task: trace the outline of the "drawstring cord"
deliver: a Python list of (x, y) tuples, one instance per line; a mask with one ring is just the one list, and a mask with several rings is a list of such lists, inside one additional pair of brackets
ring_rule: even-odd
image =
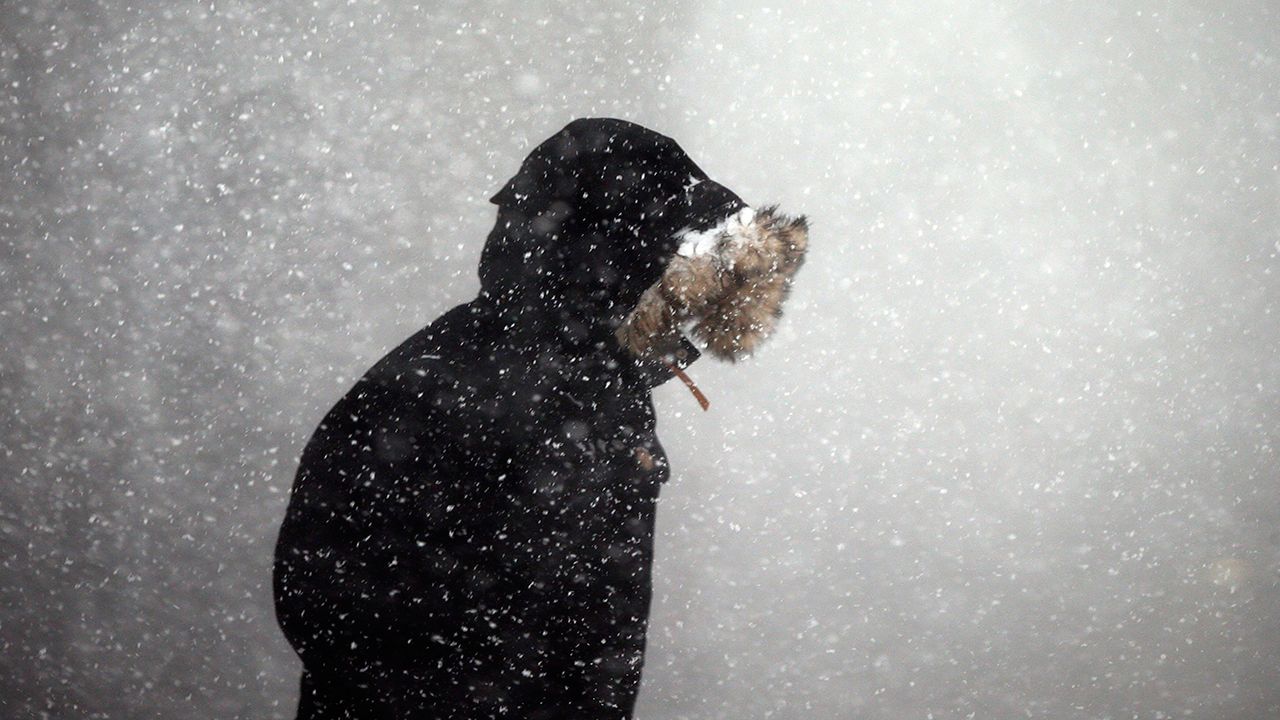
[(688, 375), (680, 368), (670, 363), (663, 362), (688, 388), (704, 411), (709, 410), (709, 401)]

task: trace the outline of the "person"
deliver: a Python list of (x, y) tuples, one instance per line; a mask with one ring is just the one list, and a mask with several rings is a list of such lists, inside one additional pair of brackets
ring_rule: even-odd
[(750, 352), (772, 329), (807, 246), (807, 222), (767, 208), (756, 211), (705, 174), (672, 139), (622, 119), (580, 119), (539, 145), (494, 198), (498, 219), (482, 251), (479, 296), (449, 311), (378, 361), (327, 414), (304, 449), (275, 552), (274, 587), (278, 622), (304, 664), (298, 718), (630, 718), (638, 689), (650, 602), (656, 500), (670, 469), (657, 437), (651, 391), (699, 357), (690, 334), (714, 355), (731, 360)]

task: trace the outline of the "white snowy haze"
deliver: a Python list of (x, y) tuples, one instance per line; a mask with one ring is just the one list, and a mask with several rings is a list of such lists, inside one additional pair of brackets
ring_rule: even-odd
[(622, 116), (674, 137), (709, 174), (756, 206), (771, 202), (810, 216), (812, 248), (777, 336), (750, 360), (727, 366), (705, 357), (689, 370), (713, 404), (705, 414), (679, 382), (658, 390), (659, 430), (674, 469), (659, 506), (655, 598), (638, 718), (922, 719), (977, 718), (1252, 720), (1280, 715), (1280, 14), (1270, 2), (1076, 3), (516, 2), (8, 2), (0, 5), (0, 514), (0, 716), (18, 718), (292, 718), (300, 665), (273, 621), (270, 556), (300, 449), (326, 409), (383, 353), (479, 288), (475, 268), (496, 208), (487, 202), (534, 145), (577, 116)]

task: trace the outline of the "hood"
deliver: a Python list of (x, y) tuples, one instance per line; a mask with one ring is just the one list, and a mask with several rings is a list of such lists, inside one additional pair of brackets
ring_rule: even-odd
[(754, 349), (772, 330), (808, 243), (805, 219), (785, 217), (772, 208), (755, 211), (730, 190), (710, 179), (672, 139), (630, 122), (614, 119), (579, 119), (539, 145), (491, 201), (499, 206), (498, 220), (483, 250), (480, 269), (481, 296), (518, 316), (515, 326), (537, 319), (551, 324), (563, 338), (618, 344), (638, 359), (660, 359), (685, 344), (683, 332), (689, 330), (720, 358), (736, 359)]

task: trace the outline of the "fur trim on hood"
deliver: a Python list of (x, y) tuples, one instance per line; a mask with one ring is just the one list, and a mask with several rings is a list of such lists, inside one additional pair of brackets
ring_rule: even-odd
[(658, 281), (648, 288), (615, 333), (620, 343), (638, 358), (660, 356), (679, 344), (683, 327), (692, 324), (692, 334), (720, 359), (735, 361), (748, 355), (774, 331), (795, 274), (804, 261), (808, 240), (807, 220), (802, 216), (791, 217), (778, 213), (774, 205), (757, 211), (745, 207), (708, 230), (698, 231), (687, 230), (679, 236), (680, 246)]

